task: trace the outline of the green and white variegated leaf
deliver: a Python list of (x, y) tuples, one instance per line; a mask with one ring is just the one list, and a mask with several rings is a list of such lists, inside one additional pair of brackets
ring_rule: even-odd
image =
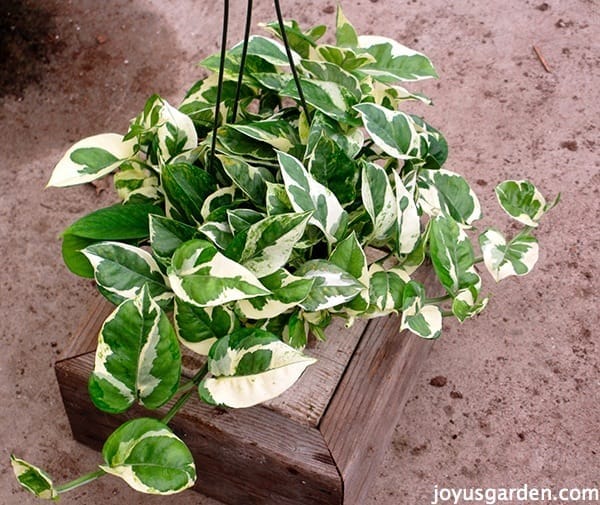
[(319, 45), (316, 50), (319, 56), (326, 61), (330, 62), (337, 65), (346, 71), (351, 72), (361, 68), (362, 67), (375, 63), (375, 58), (369, 54), (365, 53), (360, 53), (356, 50), (328, 45)]
[(404, 101), (414, 100), (422, 102), (428, 105), (432, 105), (432, 100), (422, 94), (410, 92), (405, 87), (389, 85), (388, 84), (375, 81), (371, 78), (370, 78), (372, 82), (369, 82), (370, 88), (370, 93), (374, 96), (376, 104), (384, 105), (393, 110), (396, 110)]
[(417, 207), (414, 200), (414, 196), (406, 188), (397, 172), (393, 170), (393, 175), (395, 183), (395, 187), (397, 223), (396, 238), (396, 249), (399, 254), (410, 254), (415, 248), (421, 235), (420, 224), (420, 220)]
[(312, 215), (312, 211), (283, 214), (267, 217), (249, 227), (244, 248), (241, 255), (240, 263), (253, 273), (259, 278), (267, 276), (282, 268), (288, 261), (294, 247), (302, 237), (307, 224)]
[(161, 174), (161, 183), (167, 200), (170, 217), (193, 224), (202, 222), (202, 209), (203, 203), (217, 188), (215, 179), (206, 171), (197, 166), (186, 163), (173, 163), (164, 165)]
[[(284, 20), (285, 31), (290, 47), (303, 57), (307, 57), (311, 48), (316, 45), (316, 41), (324, 35), (327, 29), (325, 25), (319, 25), (312, 27), (307, 30), (303, 30), (296, 20)], [(265, 24), (259, 23), (259, 25), (277, 37), (281, 39), (281, 32), (279, 22), (271, 22)]]
[(341, 148), (350, 159), (354, 159), (360, 151), (364, 142), (364, 136), (360, 128), (352, 128), (348, 130), (343, 130), (339, 123), (322, 113), (317, 111), (314, 115), (310, 127), (306, 148), (305, 157), (308, 157), (310, 153), (314, 151), (316, 144), (324, 137), (332, 140)]
[(222, 155), (217, 156), (221, 162), (224, 170), (238, 188), (245, 194), (257, 205), (261, 207), (264, 206), (266, 191), (266, 182), (274, 182), (273, 176), (269, 170), (263, 167), (255, 167), (238, 158)]
[(120, 165), (120, 170), (114, 174), (113, 183), (119, 197), (124, 203), (131, 201), (135, 198), (141, 198), (151, 201), (155, 201), (160, 199), (160, 194), (158, 186), (158, 178), (155, 173), (139, 163), (131, 162), (126, 161)]
[(251, 138), (271, 145), (276, 149), (285, 152), (289, 152), (292, 148), (300, 143), (298, 136), (297, 131), (290, 122), (282, 119), (270, 119), (244, 124), (232, 124), (230, 127)]
[(430, 339), (435, 339), (440, 336), (442, 327), (442, 314), (440, 308), (436, 305), (425, 304), (425, 291), (423, 285), (415, 281), (412, 281), (405, 285), (403, 296), (402, 314), (400, 330), (409, 330), (409, 331), (423, 338)]
[(175, 250), (183, 243), (196, 237), (197, 233), (196, 228), (175, 220), (162, 216), (154, 214), (149, 214), (149, 229), (150, 241), (153, 253), (160, 260), (168, 264)]
[(188, 348), (201, 355), (208, 355), (210, 348), (216, 340), (230, 334), (239, 327), (239, 321), (232, 309), (226, 306), (204, 307), (198, 307), (176, 298), (174, 306), (174, 327), (180, 342)]
[(212, 212), (221, 207), (225, 207), (232, 204), (235, 198), (236, 188), (235, 186), (229, 186), (227, 187), (223, 187), (218, 189), (207, 197), (202, 204), (201, 211), (202, 220), (206, 220)]
[[(307, 103), (331, 118), (342, 123), (354, 126), (360, 125), (360, 121), (357, 120), (356, 115), (352, 110), (353, 106), (358, 103), (358, 97), (341, 85), (331, 81), (325, 81), (317, 79), (304, 78), (300, 78), (300, 82), (304, 97)], [(295, 82), (292, 80), (287, 83), (284, 88), (280, 90), (280, 94), (298, 100), (300, 99)]]
[(430, 236), (429, 240), (430, 254), (434, 269), (441, 283), (452, 297), (457, 296), (460, 290), (478, 285), (482, 281), (474, 268), (475, 259), (472, 244), (464, 229), (451, 217), (439, 216), (430, 222)]
[(338, 3), (336, 15), (336, 42), (338, 46), (345, 47), (354, 47), (358, 46), (358, 36), (352, 24), (348, 20), (342, 11), (341, 7)]
[(266, 205), (268, 215), (276, 215), (286, 213), (292, 211), (293, 208), (285, 188), (283, 184), (267, 182)]
[(537, 227), (539, 219), (551, 208), (558, 202), (558, 198), (552, 204), (548, 205), (544, 197), (534, 185), (528, 181), (520, 180), (508, 180), (498, 185), (495, 189), (496, 196), (501, 206), (506, 213), (514, 219), (527, 226)]
[(482, 217), (481, 207), (478, 199), (466, 180), (458, 174), (444, 169), (437, 170), (420, 170), (417, 181), (419, 198), (418, 203), (423, 211), (433, 217), (441, 215), (451, 217), (456, 221), (468, 226)]
[(308, 297), (299, 305), (308, 312), (313, 312), (337, 306), (348, 302), (356, 297), (366, 286), (359, 282), (355, 277), (333, 263), (325, 260), (311, 260), (300, 266), (294, 274), (309, 279), (314, 279), (314, 283)]
[(163, 159), (166, 161), (183, 152), (197, 147), (198, 143), (198, 139), (194, 124), (191, 118), (171, 105), (163, 99), (158, 96), (154, 107), (157, 112), (158, 118), (156, 125), (156, 136), (158, 143), (158, 148)]
[(172, 297), (172, 293), (166, 285), (166, 281), (156, 260), (145, 250), (134, 246), (118, 242), (107, 241), (90, 245), (82, 251), (94, 269), (94, 277), (102, 294), (109, 300), (117, 305), (126, 300), (136, 298), (143, 286), (147, 286), (151, 297), (157, 300), (162, 305), (168, 304)]
[(329, 261), (346, 271), (362, 284), (364, 287), (354, 299), (349, 302), (345, 308), (346, 312), (354, 315), (366, 310), (369, 304), (369, 285), (370, 281), (369, 270), (365, 253), (359, 242), (354, 232), (345, 239), (339, 242), (329, 258)]
[(260, 279), (264, 286), (270, 290), (272, 294), (262, 297), (257, 297), (239, 301), (237, 306), (243, 315), (249, 319), (257, 320), (273, 318), (297, 306), (306, 299), (311, 290), (314, 283), (314, 279), (307, 279), (292, 275), (284, 269), (281, 269), (268, 276)]
[(388, 38), (379, 36), (358, 36), (358, 46), (374, 58), (374, 62), (361, 68), (361, 71), (384, 81), (417, 81), (438, 76), (430, 60), (424, 55)]
[(362, 95), (360, 85), (358, 80), (355, 76), (339, 67), (338, 65), (329, 62), (325, 62), (310, 60), (302, 60), (302, 66), (311, 74), (313, 79), (323, 82), (332, 82), (338, 85), (347, 92), (358, 102)]
[(252, 209), (241, 208), (235, 209), (227, 210), (227, 219), (230, 228), (234, 235), (245, 231), (252, 225), (260, 221), (266, 217), (264, 213)]
[(11, 454), (11, 464), (16, 478), (20, 485), (38, 498), (50, 500), (57, 500), (59, 495), (53, 484), (52, 480), (48, 474), (39, 468)]
[(164, 423), (152, 418), (138, 418), (125, 423), (112, 433), (105, 443), (102, 452), (106, 464), (100, 466), (104, 471), (122, 479), (135, 490), (143, 493), (159, 495), (168, 495), (180, 492), (192, 486), (196, 478), (196, 470), (192, 454), (183, 441), (174, 434)]
[(365, 128), (377, 146), (390, 156), (403, 160), (418, 159), (422, 156), (421, 150), (422, 146), (423, 133), (411, 116), (399, 111), (394, 111), (373, 103), (361, 103), (353, 107), (361, 114)]
[(348, 218), (346, 213), (333, 192), (318, 182), (309, 174), (300, 161), (292, 156), (282, 152), (277, 152), (286, 191), (293, 207), (296, 212), (312, 211), (313, 213), (309, 221), (323, 231), (329, 243), (335, 243), (345, 230)]
[(219, 341), (211, 348), (208, 361), (209, 370), (214, 377), (204, 379), (199, 387), (200, 396), (207, 403), (235, 408), (243, 408), (250, 407), (269, 400), (281, 394), (294, 384), (308, 366), (316, 362), (315, 359), (307, 356), (281, 341), (273, 334), (257, 329), (242, 329)]
[(252, 272), (238, 263), (228, 258), (219, 252), (216, 247), (209, 242), (197, 239), (185, 243), (177, 249), (173, 256), (171, 265), (168, 270), (168, 277), (173, 291), (177, 297), (186, 302), (199, 307), (208, 307), (222, 305), (232, 301), (270, 294), (269, 290), (264, 287)]
[(228, 222), (210, 221), (205, 223), (198, 228), (198, 231), (208, 238), (212, 243), (222, 250), (226, 249), (233, 239), (233, 234)]
[(461, 322), (468, 318), (473, 317), (485, 309), (489, 300), (488, 296), (482, 299), (478, 298), (480, 287), (480, 286), (473, 286), (459, 291), (452, 301), (452, 312)]
[(315, 144), (312, 151), (307, 152), (305, 162), (308, 162), (308, 170), (312, 177), (332, 191), (336, 196), (342, 205), (348, 205), (356, 200), (356, 194), (359, 176), (359, 166), (357, 162), (347, 156), (343, 149), (331, 138), (322, 134), (320, 138)]
[[(254, 161), (259, 162), (263, 165), (268, 164), (276, 165), (276, 157), (274, 149), (270, 145), (252, 138), (239, 132), (229, 125), (219, 128), (217, 136), (217, 149), (224, 154), (234, 157), (242, 158), (251, 162)], [(211, 133), (207, 139), (210, 139)]]
[(364, 206), (373, 224), (373, 230), (368, 240), (380, 241), (384, 241), (390, 238), (398, 222), (397, 207), (396, 198), (385, 169), (374, 163), (364, 161), (362, 171), (362, 178), (361, 195)]
[[(256, 56), (276, 66), (283, 66), (290, 65), (285, 48), (282, 44), (272, 39), (261, 36), (254, 35), (249, 38), (247, 53), (249, 55)], [(242, 54), (243, 44), (244, 43), (240, 42), (229, 51), (232, 55)], [(296, 66), (300, 61), (300, 56), (292, 50), (292, 57)]]
[(531, 271), (538, 259), (539, 249), (537, 239), (533, 236), (529, 234), (519, 234), (508, 243), (502, 233), (494, 229), (489, 229), (480, 235), (479, 240), (485, 265), (492, 276), (497, 282), (506, 278), (512, 275), (516, 275), (520, 276), (525, 275)]
[(405, 271), (400, 268), (394, 268), (387, 270), (377, 263), (373, 263), (369, 268), (369, 305), (368, 309), (364, 315), (368, 317), (378, 317), (398, 311), (402, 308), (404, 288), (407, 283), (410, 282), (410, 277)]
[(112, 172), (123, 162), (133, 156), (135, 141), (123, 141), (123, 136), (115, 133), (106, 133), (85, 138), (71, 146), (55, 167), (47, 186), (62, 187), (88, 183), (104, 176)]
[(124, 301), (106, 320), (99, 333), (94, 370), (89, 381), (89, 391), (93, 402), (101, 410), (112, 413), (124, 412), (136, 401), (147, 408), (154, 409), (161, 406), (171, 399), (179, 384), (181, 369), (181, 357), (176, 335), (166, 314), (150, 296), (149, 291), (145, 285), (134, 299)]

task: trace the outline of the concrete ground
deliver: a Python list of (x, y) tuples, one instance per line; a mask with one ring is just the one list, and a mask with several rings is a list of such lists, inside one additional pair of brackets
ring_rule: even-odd
[[(428, 120), (445, 133), (452, 149), (447, 167), (466, 175), (478, 191), (489, 220), (510, 228), (495, 204), (492, 187), (505, 178), (530, 178), (550, 197), (562, 191), (562, 203), (546, 217), (538, 233), (542, 251), (537, 269), (527, 278), (509, 280), (497, 286), (486, 273), (484, 279), (493, 295), (488, 310), (476, 320), (448, 326), (422, 371), (366, 505), (422, 505), (434, 501), (434, 487), (507, 487), (600, 488), (599, 269), (599, 228), (600, 6), (596, 0), (483, 0), (341, 0), (346, 14), (363, 34), (375, 33), (392, 37), (431, 56), (441, 79), (412, 87), (432, 96), (436, 107), (419, 109)], [(199, 75), (194, 63), (218, 49), (220, 3), (206, 0), (0, 1), (0, 172), (2, 176), (0, 208), (0, 310), (1, 320), (0, 384), (2, 399), (0, 442), (0, 504), (35, 503), (15, 483), (8, 463), (11, 451), (45, 468), (61, 482), (97, 465), (100, 455), (72, 441), (52, 368), (95, 294), (90, 283), (70, 275), (62, 264), (58, 233), (76, 218), (113, 200), (111, 193), (89, 186), (65, 190), (43, 189), (54, 164), (71, 143), (85, 136), (106, 131), (122, 132), (154, 91), (176, 103)], [(218, 505), (192, 491), (171, 499), (136, 495), (118, 480), (108, 477), (61, 498), (62, 505), (127, 504)], [(283, 13), (304, 23), (333, 22), (334, 0), (284, 0)], [(232, 1), (231, 41), (241, 39), (245, 1)], [(255, 22), (274, 19), (271, 1), (257, 0)], [(535, 45), (550, 68), (546, 71), (533, 49)]]

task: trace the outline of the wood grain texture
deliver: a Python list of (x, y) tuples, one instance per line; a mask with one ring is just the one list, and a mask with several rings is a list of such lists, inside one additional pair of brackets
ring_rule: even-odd
[(421, 366), (428, 354), (433, 343), (406, 332), (399, 333), (400, 320), (397, 316), (371, 320), (320, 424), (320, 430), (336, 462), (344, 481), (344, 505), (361, 505), (364, 500), (391, 439), (411, 390), (418, 376)]

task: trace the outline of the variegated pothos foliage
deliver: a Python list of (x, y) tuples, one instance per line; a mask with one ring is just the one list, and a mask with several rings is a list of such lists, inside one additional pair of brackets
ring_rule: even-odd
[[(153, 95), (125, 135), (105, 134), (84, 139), (69, 149), (53, 171), (49, 186), (65, 186), (86, 183), (112, 173), (121, 204), (98, 210), (76, 221), (63, 233), (63, 255), (68, 268), (78, 275), (95, 278), (100, 292), (118, 306), (102, 327), (90, 391), (96, 405), (109, 412), (123, 412), (136, 402), (154, 409), (171, 399), (177, 388), (181, 364), (179, 343), (207, 357), (209, 373), (199, 385), (199, 397), (207, 403), (231, 407), (248, 407), (277, 396), (293, 384), (314, 360), (302, 352), (310, 333), (324, 339), (324, 330), (335, 315), (348, 321), (400, 313), (401, 327), (429, 340), (440, 336), (443, 315), (453, 315), (461, 321), (479, 313), (486, 305), (479, 262), (483, 262), (495, 280), (530, 272), (538, 257), (538, 244), (531, 231), (551, 206), (529, 181), (505, 181), (495, 190), (501, 207), (526, 228), (511, 239), (491, 228), (478, 235), (483, 258), (477, 258), (473, 241), (476, 223), (482, 216), (480, 202), (464, 177), (443, 167), (449, 151), (443, 135), (420, 117), (400, 110), (406, 100), (430, 104), (429, 98), (406, 89), (403, 85), (438, 76), (428, 57), (383, 36), (360, 36), (338, 7), (334, 45), (320, 42), (326, 27), (301, 28), (295, 20), (285, 25), (307, 108), (302, 109), (276, 22), (264, 26), (274, 38), (253, 35), (249, 42), (236, 123), (231, 122), (242, 51), (241, 43), (226, 53), (221, 105), (215, 118), (219, 56), (211, 56), (201, 63), (210, 73), (189, 90), (178, 108)], [(193, 483), (193, 468), (167, 428), (146, 420), (124, 426), (107, 442), (105, 471), (121, 476), (135, 488), (146, 492), (169, 493)], [(162, 482), (133, 455), (146, 443), (181, 452), (180, 465), (169, 483)], [(415, 271), (433, 266), (440, 288), (429, 293), (415, 278)], [(51, 494), (52, 484), (37, 475), (36, 488)], [(215, 158), (210, 157), (213, 123), (218, 123)]]

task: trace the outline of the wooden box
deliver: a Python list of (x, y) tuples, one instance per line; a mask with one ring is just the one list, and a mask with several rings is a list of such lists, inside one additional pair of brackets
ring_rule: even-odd
[[(357, 322), (348, 330), (338, 320), (327, 329), (328, 341), (312, 343), (306, 353), (319, 358), (292, 388), (275, 400), (257, 407), (238, 410), (226, 410), (203, 405), (199, 400), (191, 399), (169, 425), (190, 447), (199, 470), (195, 490), (230, 505), (339, 505), (359, 505), (363, 503), (400, 417), (402, 410), (432, 343), (405, 332), (399, 333), (399, 317), (390, 317)], [(77, 332), (65, 358), (56, 364), (56, 373), (65, 407), (75, 439), (95, 449), (100, 449), (108, 435), (126, 419), (142, 415), (160, 417), (161, 412), (133, 408), (126, 414), (116, 416), (102, 413), (93, 406), (87, 392), (87, 382), (93, 367), (97, 334), (104, 319), (113, 308), (106, 302), (99, 302)]]

